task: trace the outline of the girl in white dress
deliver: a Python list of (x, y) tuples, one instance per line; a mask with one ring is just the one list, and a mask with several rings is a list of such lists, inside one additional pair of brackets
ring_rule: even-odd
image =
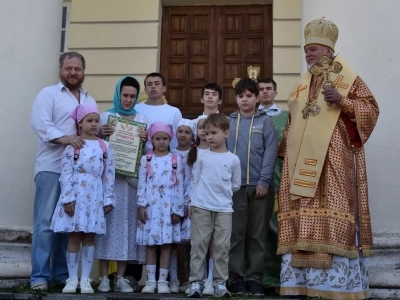
[[(143, 264), (145, 260), (146, 251), (146, 247), (137, 245), (136, 240), (136, 233), (138, 220), (137, 195), (137, 178), (133, 178), (118, 174), (116, 174), (115, 183), (116, 200), (114, 210), (106, 216), (107, 234), (96, 236), (95, 258), (100, 260), (101, 278), (98, 288), (100, 292), (110, 292), (110, 283), (108, 277), (109, 261), (117, 261), (117, 281), (114, 287), (114, 292), (133, 292), (134, 288), (130, 285), (128, 280), (124, 277), (127, 267), (128, 262)], [(140, 84), (133, 76), (125, 76), (118, 81), (114, 95), (113, 102), (113, 108), (101, 114), (101, 125), (98, 136), (102, 137), (111, 135), (114, 131), (114, 127), (107, 123), (109, 115), (120, 117), (129, 120), (147, 124), (148, 122), (147, 117), (136, 112), (135, 108), (140, 92)], [(138, 135), (145, 143), (147, 140), (147, 131)]]
[[(191, 168), (188, 167), (186, 163), (188, 153), (192, 146), (194, 142), (194, 137), (196, 125), (194, 121), (186, 119), (181, 119), (177, 125), (176, 137), (178, 142), (177, 148), (171, 151), (171, 152), (176, 154), (182, 161), (184, 167), (182, 170), (183, 174), (184, 190), (184, 194), (185, 200), (184, 207), (185, 217), (187, 217), (187, 213), (188, 211), (187, 207), (188, 201), (186, 196), (187, 194), (187, 188), (189, 184), (191, 177)], [(178, 258), (177, 243), (172, 245), (169, 273), (170, 279), (170, 285), (169, 285), (171, 293), (179, 293), (179, 287), (180, 283), (178, 279)], [(188, 234), (187, 236), (187, 231), (181, 231), (181, 238), (183, 242), (190, 240)]]
[(55, 232), (68, 232), (67, 262), (69, 274), (69, 278), (62, 292), (67, 293), (75, 293), (78, 285), (78, 267), (81, 242), (82, 244), (82, 266), (80, 284), (81, 293), (92, 293), (90, 274), (94, 258), (94, 244), (95, 234), (102, 234), (106, 233), (105, 215), (112, 210), (115, 200), (114, 186), (115, 174), (115, 164), (113, 152), (108, 143), (97, 138), (96, 133), (99, 128), (100, 117), (97, 107), (86, 105), (78, 105), (75, 110), (71, 113), (71, 117), (76, 121), (79, 135), (86, 141), (83, 147), (78, 150), (68, 145), (62, 155), (60, 183), (61, 187), (61, 194), (52, 219), (50, 228)]
[[(148, 131), (149, 135), (153, 144), (153, 152), (146, 155), (141, 158), (139, 170), (138, 194), (139, 220), (136, 237), (138, 245), (147, 245), (146, 256), (147, 279), (146, 286), (142, 289), (142, 293), (154, 293), (157, 286), (158, 293), (170, 293), (167, 278), (169, 270), (171, 247), (171, 243), (178, 243), (181, 241), (180, 224), (180, 218), (184, 216), (183, 173), (182, 175), (183, 166), (181, 161), (176, 154), (170, 153), (169, 145), (171, 140), (174, 136), (172, 126), (163, 122), (156, 122), (151, 125)], [(155, 279), (156, 269), (156, 247), (158, 244), (161, 248), (159, 278), (157, 284)]]

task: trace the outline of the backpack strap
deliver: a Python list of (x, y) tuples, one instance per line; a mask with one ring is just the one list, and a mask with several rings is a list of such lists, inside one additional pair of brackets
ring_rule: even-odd
[(177, 184), (177, 176), (176, 172), (177, 168), (177, 155), (174, 153), (172, 153), (172, 179), (173, 185)]
[(78, 149), (74, 148), (74, 164), (76, 164), (80, 154), (80, 149)]
[(107, 147), (104, 141), (101, 139), (97, 137), (97, 139), (103, 152), (103, 168), (102, 179), (104, 179), (104, 177), (106, 170), (106, 160), (108, 159), (107, 148)]
[(151, 161), (153, 154), (154, 153), (150, 152), (148, 153), (147, 153), (146, 157), (147, 161), (146, 166), (146, 174), (147, 178), (152, 176), (153, 174), (151, 167)]
[(102, 149), (103, 153), (103, 159), (107, 159), (108, 158), (107, 149), (105, 142), (101, 139), (97, 137), (97, 139)]

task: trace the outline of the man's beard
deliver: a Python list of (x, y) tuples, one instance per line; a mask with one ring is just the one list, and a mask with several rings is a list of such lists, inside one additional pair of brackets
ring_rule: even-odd
[(81, 87), (85, 77), (83, 75), (81, 79), (77, 78), (77, 82), (74, 84), (69, 83), (67, 80), (62, 80), (64, 85), (70, 90), (79, 89)]

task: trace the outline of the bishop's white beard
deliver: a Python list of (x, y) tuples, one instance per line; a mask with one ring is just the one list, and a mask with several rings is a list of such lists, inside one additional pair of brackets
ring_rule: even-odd
[(310, 73), (311, 68), (316, 64), (314, 63), (312, 64), (307, 64), (307, 69)]

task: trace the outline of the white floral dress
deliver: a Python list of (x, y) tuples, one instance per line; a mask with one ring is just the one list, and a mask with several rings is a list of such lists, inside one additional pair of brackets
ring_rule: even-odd
[(139, 170), (138, 194), (138, 205), (146, 208), (148, 218), (145, 224), (138, 221), (136, 240), (137, 244), (146, 246), (159, 245), (181, 242), (180, 222), (173, 225), (171, 221), (172, 214), (176, 214), (182, 217), (184, 214), (183, 206), (184, 202), (183, 187), (183, 177), (182, 172), (183, 166), (180, 158), (178, 156), (177, 163), (176, 174), (177, 180), (176, 184), (173, 184), (172, 152), (167, 155), (159, 157), (153, 154), (150, 161), (151, 169), (151, 174), (147, 175), (147, 169), (146, 167), (147, 159), (146, 155), (141, 158)]
[[(74, 158), (74, 148), (71, 146), (67, 146), (63, 153), (61, 161), (61, 175), (59, 180), (61, 187), (61, 194), (53, 215), (50, 227), (54, 232), (80, 232), (102, 234), (106, 233), (106, 227), (105, 216), (103, 207), (109, 205), (114, 205), (115, 201), (114, 183), (115, 179), (115, 164), (113, 152), (108, 143), (104, 142), (106, 144), (108, 157), (103, 163), (103, 150), (97, 140), (85, 140), (85, 144), (80, 151), (79, 157), (75, 163)], [(64, 204), (70, 203), (76, 201), (74, 216), (70, 216), (64, 212)]]
[[(187, 158), (189, 151), (190, 150), (183, 151), (175, 149), (171, 151), (171, 152), (176, 154), (182, 161), (183, 166), (184, 166), (182, 170), (183, 179), (184, 199), (184, 208), (188, 210), (188, 189), (191, 181), (192, 175), (192, 168), (190, 168), (187, 164)], [(190, 220), (188, 217), (184, 217), (183, 221), (181, 225), (181, 238), (182, 242), (188, 242), (190, 239)]]
[[(116, 174), (115, 179), (115, 189), (116, 199), (114, 208), (110, 213), (106, 215), (106, 221), (107, 233), (104, 235), (97, 235), (95, 241), (95, 258), (100, 259), (116, 261), (127, 261), (144, 263), (146, 255), (146, 246), (137, 245), (136, 240), (136, 234), (138, 219), (137, 194), (137, 179), (133, 178), (129, 178), (120, 174)], [(136, 114), (134, 121), (148, 124), (147, 117), (141, 114)], [(108, 112), (101, 113), (101, 125), (107, 124), (109, 115), (114, 115)], [(121, 117), (118, 113), (116, 116)]]

